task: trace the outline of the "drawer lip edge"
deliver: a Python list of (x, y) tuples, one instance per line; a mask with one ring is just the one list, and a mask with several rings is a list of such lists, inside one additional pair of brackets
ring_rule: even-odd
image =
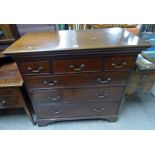
[(65, 89), (80, 89), (91, 88), (95, 87), (93, 88), (101, 88), (106, 87), (104, 88), (109, 87), (123, 87), (127, 86), (127, 82), (126, 84), (117, 84), (103, 85), (100, 86), (96, 85), (92, 86), (94, 85), (90, 86), (81, 86), (77, 87), (79, 86), (71, 87), (52, 87), (54, 88), (50, 87), (46, 87), (42, 88), (44, 87), (36, 88), (28, 88), (27, 87), (28, 91), (32, 92), (37, 91), (44, 91), (48, 90), (46, 91), (50, 90), (48, 91), (52, 90)]
[(42, 104), (41, 105), (33, 103), (33, 105), (37, 108), (42, 109), (43, 107), (46, 108), (50, 106), (52, 106), (52, 104), (57, 104), (57, 103), (65, 106), (66, 104), (66, 106), (71, 105), (77, 105), (92, 104), (96, 104), (100, 103), (105, 104), (112, 103), (110, 102), (120, 103), (120, 102), (122, 98), (120, 96), (120, 99), (108, 100), (99, 100), (101, 101), (97, 100), (92, 100), (92, 102), (90, 101), (77, 101), (76, 99), (76, 102), (69, 103), (61, 102), (50, 103)]
[(67, 121), (72, 120), (82, 120), (86, 119), (84, 120), (89, 119), (87, 120), (92, 119), (105, 119), (105, 120), (111, 117), (117, 117), (119, 116), (115, 114), (117, 114), (116, 112), (113, 116), (112, 114), (110, 115), (102, 115), (94, 116), (96, 115), (92, 116), (77, 116), (65, 117), (61, 117), (47, 118), (40, 118), (38, 114), (38, 116), (36, 121), (40, 120), (47, 121), (51, 121), (49, 120), (54, 121), (65, 121), (69, 120)]

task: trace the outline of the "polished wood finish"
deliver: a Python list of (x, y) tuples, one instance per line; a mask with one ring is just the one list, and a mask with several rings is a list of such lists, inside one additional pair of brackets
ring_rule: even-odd
[(48, 61), (36, 61), (34, 62), (23, 62), (19, 63), (19, 68), (21, 68), (21, 72), (24, 74), (43, 74), (50, 73), (50, 65)]
[(45, 119), (51, 118), (56, 120), (60, 118), (67, 118), (72, 117), (74, 120), (74, 117), (80, 117), (78, 118), (88, 117), (86, 118), (93, 117), (101, 117), (105, 115), (114, 115), (112, 114), (117, 113), (118, 108), (117, 107), (119, 106), (119, 102), (105, 102), (101, 101), (103, 102), (88, 103), (80, 104), (75, 103), (73, 104), (64, 104), (58, 105), (57, 103), (50, 106), (37, 107), (37, 109), (38, 117), (42, 119), (47, 118)]
[(104, 73), (100, 72), (94, 73), (87, 73), (75, 74), (59, 75), (41, 76), (35, 76), (35, 79), (34, 76), (25, 76), (24, 79), (26, 85), (28, 89), (32, 90), (35, 89), (46, 89), (65, 88), (76, 88), (98, 86), (102, 87), (101, 86), (120, 85), (126, 85), (128, 76), (129, 76), (129, 72), (115, 72), (105, 71)]
[(56, 51), (59, 53), (66, 53), (66, 51), (70, 51), (73, 54), (79, 53), (79, 49), (81, 53), (85, 53), (89, 48), (92, 52), (92, 48), (93, 49), (101, 50), (105, 52), (106, 50), (110, 53), (112, 52), (111, 47), (113, 50), (118, 49), (116, 50), (121, 50), (124, 48), (129, 48), (134, 50), (135, 52), (135, 48), (138, 49), (145, 49), (145, 47), (150, 47), (150, 44), (140, 39), (136, 36), (129, 32), (123, 29), (119, 28), (109, 28), (105, 29), (85, 30), (74, 31), (76, 30), (63, 31), (47, 32), (36, 32), (29, 33), (24, 36), (20, 39), (16, 41), (16, 43), (11, 45), (4, 53), (7, 54), (24, 54), (34, 53), (32, 54), (40, 53), (45, 54), (49, 52), (50, 53), (56, 53)]
[(86, 59), (73, 59), (57, 60), (53, 60), (53, 72), (54, 74), (63, 73), (71, 73), (84, 72), (101, 71), (102, 62), (101, 59), (91, 59), (93, 58), (89, 59), (88, 58)]
[(131, 56), (112, 56), (114, 57), (110, 57), (104, 60), (104, 62), (103, 69), (106, 70), (121, 70), (119, 69), (123, 70), (121, 69), (126, 70), (133, 69), (135, 60), (135, 57)]
[(95, 88), (91, 87), (93, 88), (82, 88), (84, 89), (79, 88), (73, 89), (75, 88), (69, 89), (62, 89), (52, 90), (48, 90), (33, 92), (29, 92), (34, 104), (42, 106), (40, 105), (52, 104), (56, 102), (60, 102), (65, 104), (68, 103), (81, 102), (81, 105), (84, 100), (84, 102), (103, 101), (118, 101), (121, 99), (121, 95), (124, 89), (123, 87), (108, 87), (102, 88), (104, 87), (99, 88)]
[[(109, 28), (111, 29), (90, 30), (82, 31), (84, 30), (76, 31), (72, 30), (68, 31), (29, 33), (20, 39), (6, 50), (5, 49), (4, 54), (12, 56), (17, 62), (30, 98), (34, 108), (37, 118), (37, 124), (40, 126), (44, 126), (55, 121), (85, 119), (106, 119), (111, 122), (117, 120), (121, 102), (124, 96), (126, 86), (131, 73), (135, 67), (135, 62), (137, 54), (151, 46), (146, 42), (141, 40), (136, 36), (120, 28)], [(27, 69), (31, 67), (31, 71)]]

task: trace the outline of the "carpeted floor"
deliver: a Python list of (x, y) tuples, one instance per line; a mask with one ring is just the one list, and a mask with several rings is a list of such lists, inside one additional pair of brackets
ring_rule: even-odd
[(16, 114), (10, 114), (0, 115), (0, 130), (154, 130), (155, 128), (155, 97), (154, 97), (150, 94), (139, 94), (137, 95), (133, 95), (127, 98), (122, 108), (121, 108), (119, 117), (118, 121), (114, 123), (110, 123), (106, 121), (100, 120), (95, 120), (75, 121), (59, 122), (51, 124), (45, 127), (43, 127), (33, 126), (30, 121), (27, 117), (25, 113), (22, 111), (20, 113)]

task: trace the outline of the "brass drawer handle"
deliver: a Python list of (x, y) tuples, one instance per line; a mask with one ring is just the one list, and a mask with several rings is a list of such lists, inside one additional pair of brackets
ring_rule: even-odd
[(83, 64), (82, 63), (79, 67), (79, 68), (74, 65), (72, 65), (68, 66), (71, 67), (69, 68), (75, 71), (80, 71), (86, 66)]
[(62, 112), (59, 108), (58, 110), (53, 110), (50, 112), (57, 114), (61, 113)]
[(61, 96), (57, 96), (53, 98), (49, 96), (48, 99), (51, 99), (49, 100), (55, 101), (59, 99), (60, 97)]
[(3, 100), (1, 101), (0, 102), (0, 106), (3, 106), (7, 103), (5, 102), (7, 101)]
[(97, 82), (101, 83), (102, 84), (110, 82), (112, 79), (109, 77), (108, 76), (107, 80), (102, 80), (101, 78), (97, 78)]
[(115, 63), (112, 63), (112, 66), (117, 69), (123, 68), (126, 64), (127, 66), (127, 62), (119, 62)]
[(107, 93), (103, 93), (105, 94), (101, 95), (97, 93), (96, 92), (95, 96), (100, 99), (104, 98), (110, 94)]
[(49, 81), (45, 81), (47, 80), (43, 81), (44, 84), (49, 86), (53, 86), (59, 82), (57, 80)]
[(101, 112), (105, 110), (105, 108), (95, 108), (92, 110), (98, 111), (96, 112)]
[(28, 70), (32, 72), (33, 73), (40, 73), (42, 71), (43, 67), (41, 65), (40, 67), (34, 68), (34, 69), (30, 67), (28, 67)]

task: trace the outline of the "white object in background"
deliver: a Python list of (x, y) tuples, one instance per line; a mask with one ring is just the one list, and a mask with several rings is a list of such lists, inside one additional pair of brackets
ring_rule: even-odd
[(141, 54), (139, 54), (137, 59), (136, 64), (137, 65), (139, 70), (155, 70), (155, 63), (153, 63), (144, 58)]
[(151, 90), (151, 92), (153, 95), (154, 97), (155, 95), (155, 82)]

